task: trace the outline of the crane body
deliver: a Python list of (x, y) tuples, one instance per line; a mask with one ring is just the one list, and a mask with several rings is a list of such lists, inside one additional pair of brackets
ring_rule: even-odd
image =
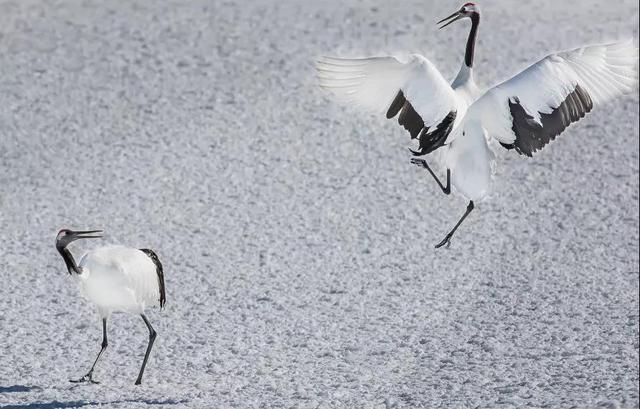
[(147, 308), (156, 306), (163, 308), (166, 300), (163, 267), (154, 251), (147, 249), (138, 249), (117, 245), (105, 246), (86, 252), (77, 264), (68, 246), (73, 242), (80, 239), (101, 238), (102, 230), (78, 231), (63, 229), (58, 234), (56, 240), (56, 248), (64, 259), (68, 272), (75, 280), (83, 297), (92, 303), (97, 309), (103, 323), (103, 339), (100, 351), (89, 372), (79, 379), (71, 381), (97, 383), (92, 376), (96, 365), (108, 345), (107, 322), (113, 312), (124, 312), (140, 315), (149, 331), (149, 340), (142, 365), (135, 384), (140, 385), (147, 361), (157, 334), (145, 314)]
[[(570, 125), (583, 117), (595, 107), (636, 89), (638, 76), (638, 49), (630, 41), (588, 46), (552, 54), (532, 65), (512, 78), (484, 91), (480, 90), (474, 79), (474, 54), (480, 19), (480, 9), (475, 3), (465, 3), (460, 9), (438, 23), (443, 28), (461, 19), (469, 19), (471, 23), (462, 67), (452, 82), (448, 83), (428, 59), (415, 53), (407, 57), (377, 57), (353, 59), (321, 57), (316, 66), (320, 86), (344, 102), (377, 112), (385, 112), (388, 119), (398, 116), (398, 121), (419, 144), (419, 148), (411, 151), (415, 156), (410, 162), (426, 169), (446, 195), (451, 193), (451, 186), (469, 201), (466, 211), (455, 226), (436, 247), (448, 246), (456, 230), (474, 208), (476, 202), (484, 199), (491, 191), (495, 156), (488, 143), (493, 137), (504, 148), (529, 157), (552, 141)], [(420, 157), (438, 149), (444, 149), (444, 162), (446, 169), (446, 182), (442, 183), (426, 161)]]

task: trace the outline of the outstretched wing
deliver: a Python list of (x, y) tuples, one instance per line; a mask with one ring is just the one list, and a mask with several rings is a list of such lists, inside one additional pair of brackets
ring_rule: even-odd
[(420, 154), (426, 154), (441, 146), (452, 129), (458, 110), (458, 102), (453, 89), (431, 62), (423, 56), (413, 54), (403, 61), (393, 57), (379, 57), (360, 59), (343, 59), (323, 56), (316, 65), (320, 86), (330, 91), (339, 99), (348, 104), (353, 104), (379, 113), (386, 112), (387, 118), (393, 118), (399, 113), (398, 121), (410, 134), (412, 138), (420, 137)]
[(567, 128), (571, 124), (581, 119), (595, 106), (600, 105), (616, 97), (633, 91), (637, 84), (638, 73), (637, 69), (638, 49), (629, 41), (602, 45), (594, 45), (550, 55), (526, 69), (507, 81), (490, 89), (468, 109), (468, 118), (478, 120), (491, 136), (495, 138), (507, 149), (514, 149), (520, 154), (528, 156), (541, 149)]

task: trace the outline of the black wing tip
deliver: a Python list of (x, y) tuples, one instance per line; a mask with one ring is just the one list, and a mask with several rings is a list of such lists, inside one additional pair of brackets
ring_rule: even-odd
[(593, 107), (593, 101), (586, 90), (577, 84), (573, 91), (569, 93), (561, 103), (549, 113), (539, 113), (540, 122), (536, 122), (530, 114), (522, 106), (518, 97), (513, 97), (507, 100), (512, 118), (512, 130), (516, 137), (513, 144), (500, 144), (505, 148), (514, 149), (521, 155), (532, 157), (535, 152), (541, 149), (556, 138), (560, 134), (571, 124), (583, 118)]
[(433, 131), (429, 133), (429, 128), (426, 128), (420, 135), (420, 151), (422, 155), (430, 153), (443, 146), (444, 146), (446, 139), (451, 132), (457, 115), (457, 111), (450, 111), (440, 123), (436, 127)]
[(411, 139), (415, 139), (421, 132), (424, 128), (424, 121), (416, 111), (408, 100), (405, 100), (402, 109), (398, 118), (398, 123), (401, 125), (410, 133)]
[(436, 127), (434, 131), (429, 134), (429, 127), (426, 127), (423, 119), (414, 108), (409, 100), (406, 99), (402, 90), (399, 90), (386, 113), (387, 120), (393, 118), (399, 113), (398, 122), (401, 125), (409, 132), (411, 139), (419, 138), (420, 144), (419, 151), (410, 150), (414, 156), (419, 156), (427, 154), (444, 145), (446, 138), (452, 130), (457, 115), (457, 111), (450, 111)]
[(389, 119), (395, 117), (402, 107), (403, 107), (406, 100), (405, 98), (402, 90), (400, 90), (397, 94), (386, 113), (386, 118)]
[(165, 305), (166, 301), (165, 285), (163, 267), (157, 255), (153, 250), (149, 249), (138, 249), (147, 255), (153, 262), (156, 267), (156, 272), (158, 276), (159, 294), (159, 304), (161, 309), (163, 309)]

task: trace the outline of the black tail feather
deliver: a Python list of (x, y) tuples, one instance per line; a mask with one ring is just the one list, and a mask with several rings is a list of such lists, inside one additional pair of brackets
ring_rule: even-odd
[(156, 272), (158, 276), (159, 292), (159, 300), (160, 308), (164, 308), (165, 302), (166, 302), (165, 287), (164, 278), (163, 267), (158, 257), (154, 251), (149, 249), (139, 249), (144, 253), (151, 258), (156, 267)]

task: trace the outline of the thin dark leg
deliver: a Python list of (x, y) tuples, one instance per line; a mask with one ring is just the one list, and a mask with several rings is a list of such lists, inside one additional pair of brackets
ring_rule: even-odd
[(474, 208), (474, 204), (473, 201), (470, 201), (464, 214), (454, 227), (446, 236), (440, 243), (434, 247), (439, 248), (446, 244), (448, 246), (453, 235), (458, 228), (465, 219)]
[(81, 378), (77, 380), (70, 380), (70, 382), (77, 383), (83, 382), (100, 383), (92, 379), (93, 372), (96, 365), (101, 356), (106, 349), (108, 345), (107, 334), (107, 319), (104, 317), (102, 321), (103, 325), (103, 340), (101, 345), (101, 349), (96, 358), (89, 372)]
[(450, 171), (451, 170), (447, 169), (447, 177), (446, 186), (443, 185), (435, 174), (428, 165), (426, 161), (422, 159), (412, 158), (411, 161), (413, 164), (424, 167), (432, 176), (438, 184), (439, 186), (446, 195), (450, 194), (451, 191), (450, 186)]
[(157, 334), (147, 318), (144, 313), (140, 315), (149, 329), (149, 340), (148, 345), (140, 371), (137, 379), (135, 383), (137, 385), (141, 385), (142, 378), (147, 362), (149, 356), (154, 342), (156, 338)]

